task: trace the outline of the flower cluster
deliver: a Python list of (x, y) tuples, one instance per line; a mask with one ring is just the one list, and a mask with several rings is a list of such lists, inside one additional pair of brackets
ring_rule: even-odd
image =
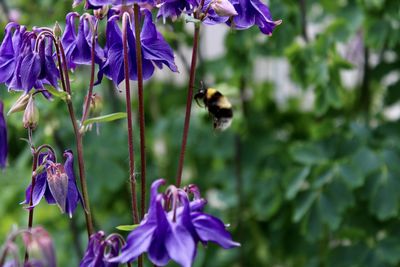
[[(236, 29), (247, 29), (255, 25), (258, 26), (263, 34), (271, 35), (274, 29), (277, 25), (281, 24), (281, 20), (274, 21), (267, 6), (260, 0), (162, 0), (158, 1), (148, 0), (130, 0), (126, 1), (118, 0), (87, 0), (85, 7), (88, 9), (94, 9), (99, 8), (105, 5), (111, 5), (115, 6), (126, 5), (137, 3), (145, 7), (158, 8), (157, 18), (163, 18), (164, 23), (168, 17), (175, 21), (182, 13), (189, 15), (194, 15), (199, 9), (204, 16), (196, 18), (201, 20), (206, 24), (214, 24), (225, 23)], [(75, 0), (73, 6), (79, 5), (83, 0)]]
[[(149, 211), (138, 227), (131, 232), (127, 238), (127, 243), (122, 249), (121, 254), (117, 257), (111, 260), (111, 262), (129, 262), (134, 260), (143, 253), (147, 252), (149, 258), (152, 263), (158, 266), (165, 266), (171, 259), (184, 267), (191, 267), (196, 254), (198, 241), (204, 244), (210, 241), (218, 244), (226, 249), (235, 247), (241, 245), (233, 241), (223, 222), (217, 218), (203, 212), (206, 201), (200, 197), (197, 187), (190, 185), (186, 191), (171, 185), (165, 193), (158, 193), (158, 188), (166, 182), (162, 179), (154, 181), (151, 187), (151, 194)], [(190, 202), (187, 190), (193, 192), (194, 198)]]
[(45, 170), (36, 174), (35, 184), (32, 193), (32, 185), (29, 185), (26, 191), (26, 198), (21, 204), (29, 205), (32, 198), (32, 205), (28, 206), (28, 210), (34, 207), (39, 203), (43, 196), (49, 204), (57, 204), (63, 213), (68, 213), (71, 218), (76, 208), (79, 201), (82, 203), (82, 199), (77, 187), (75, 177), (73, 166), (74, 160), (72, 152), (73, 151), (67, 150), (63, 153), (66, 158), (64, 165), (56, 163), (54, 154), (52, 152), (40, 153), (38, 161), (39, 165)]
[(5, 168), (6, 164), (8, 151), (7, 134), (7, 129), (5, 120), (4, 115), (4, 106), (2, 101), (0, 99), (0, 169), (1, 169)]
[[(5, 83), (9, 89), (23, 91), (27, 93), (34, 88), (46, 91), (43, 85), (48, 84), (58, 89), (58, 80), (59, 74), (54, 61), (53, 42), (51, 37), (45, 34), (43, 29), (38, 28), (31, 31), (27, 31), (25, 26), (12, 22), (6, 26), (4, 39), (0, 47), (0, 83)], [(46, 96), (49, 96), (47, 92)]]
[(123, 240), (121, 236), (114, 234), (106, 237), (104, 231), (100, 231), (92, 235), (91, 235), (87, 249), (83, 258), (80, 263), (80, 267), (116, 267), (120, 264), (116, 263), (112, 263), (107, 260), (117, 256), (123, 244)]

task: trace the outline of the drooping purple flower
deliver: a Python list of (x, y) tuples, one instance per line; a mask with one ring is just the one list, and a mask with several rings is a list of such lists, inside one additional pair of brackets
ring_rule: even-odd
[(268, 7), (260, 0), (231, 0), (232, 3), (237, 11), (238, 15), (233, 18), (232, 24), (234, 28), (239, 29), (248, 29), (254, 25), (258, 26), (261, 32), (270, 36), (276, 26), (281, 24), (282, 20), (273, 21), (271, 14)]
[(25, 199), (21, 204), (29, 205), (32, 194), (32, 205), (27, 207), (29, 209), (34, 207), (39, 203), (43, 196), (44, 196), (48, 204), (57, 204), (63, 213), (68, 213), (71, 218), (76, 208), (79, 201), (82, 203), (82, 199), (76, 184), (73, 168), (73, 156), (72, 151), (68, 150), (63, 153), (66, 158), (64, 165), (55, 162), (55, 157), (51, 152), (41, 153), (38, 159), (38, 164), (44, 166), (45, 170), (36, 176), (35, 185), (32, 192), (30, 184), (26, 190)]
[[(85, 8), (88, 9), (96, 9), (102, 7), (100, 6), (109, 5), (115, 5), (113, 6), (120, 5), (130, 5), (136, 3), (148, 3), (152, 5), (153, 7), (154, 3), (154, 0), (86, 0), (85, 3)], [(82, 3), (83, 0), (74, 0), (73, 5), (73, 7), (77, 6)]]
[(80, 193), (77, 186), (76, 181), (74, 170), (74, 161), (73, 154), (71, 150), (66, 150), (63, 155), (66, 159), (64, 165), (65, 171), (68, 177), (68, 195), (66, 201), (66, 206), (65, 210), (69, 215), (71, 217), (77, 206), (78, 202), (81, 202), (82, 206), (83, 205), (83, 201)]
[[(165, 194), (158, 193), (158, 187), (166, 182), (162, 178), (152, 183), (150, 204), (149, 211), (138, 227), (133, 230), (127, 237), (127, 244), (123, 247), (119, 256), (111, 260), (113, 262), (117, 261), (123, 263), (135, 260), (140, 255), (147, 252), (149, 258), (152, 263), (158, 266), (165, 266), (171, 259), (184, 267), (188, 267), (192, 266), (196, 253), (197, 242), (205, 243), (209, 241), (215, 242), (225, 248), (230, 248), (241, 245), (231, 240), (230, 234), (226, 231), (223, 223), (218, 219), (201, 211), (206, 202), (201, 199), (194, 199), (191, 203), (186, 192), (171, 185)], [(170, 204), (172, 209), (168, 211)]]
[(176, 20), (182, 13), (183, 12), (191, 13), (194, 9), (194, 8), (198, 6), (198, 2), (195, 0), (161, 0), (159, 6), (160, 6), (159, 10), (157, 14), (157, 18), (163, 17), (164, 23), (167, 18), (171, 18), (172, 20)]
[[(95, 30), (97, 22), (97, 18), (93, 16), (86, 13), (81, 16), (76, 12), (72, 12), (67, 14), (66, 19), (66, 27), (63, 35), (61, 39), (65, 52), (69, 68), (73, 69), (78, 65), (90, 65), (91, 61), (92, 39), (94, 34), (97, 35), (97, 31), (96, 33)], [(95, 48), (95, 63), (101, 66), (105, 60), (104, 55), (104, 51), (100, 46), (97, 41), (97, 37), (96, 35)], [(75, 20), (79, 18), (78, 32), (76, 32), (75, 25)]]
[(21, 39), (21, 35), (25, 32), (25, 27), (22, 27), (16, 23), (12, 22), (6, 25), (5, 31), (5, 35), (2, 43), (0, 47), (0, 83), (6, 83), (10, 82), (14, 72), (19, 51)]
[(6, 165), (8, 150), (7, 133), (7, 129), (5, 120), (4, 115), (4, 105), (2, 101), (0, 99), (0, 169), (4, 169)]
[[(0, 49), (0, 83), (4, 83), (8, 86), (9, 90), (25, 91), (27, 93), (34, 88), (44, 90), (44, 84), (49, 84), (58, 89), (58, 80), (59, 74), (55, 64), (53, 54), (52, 41), (50, 37), (41, 36), (38, 40), (38, 34), (40, 33), (40, 29), (31, 32), (27, 31), (24, 26), (20, 26), (14, 23), (9, 23), (6, 28), (6, 35), (4, 40)], [(50, 96), (47, 92), (43, 92), (46, 97)]]
[(108, 260), (112, 258), (117, 256), (122, 246), (122, 238), (117, 235), (111, 235), (106, 237), (104, 231), (99, 231), (98, 233), (92, 234), (90, 238), (89, 243), (84, 256), (80, 263), (80, 267), (116, 267), (119, 265), (118, 262), (109, 262)]
[[(144, 20), (141, 34), (143, 73), (143, 79), (149, 79), (153, 74), (155, 69), (154, 65), (161, 69), (163, 64), (169, 67), (172, 71), (177, 72), (177, 67), (174, 62), (174, 56), (171, 48), (162, 36), (157, 30), (152, 20), (151, 12), (147, 10), (144, 10)], [(124, 70), (123, 51), (122, 34), (117, 22), (119, 15), (114, 15), (109, 18), (107, 25), (106, 35), (107, 45), (106, 49), (107, 59), (103, 67), (100, 72), (100, 75), (105, 74), (109, 78), (117, 85), (124, 80)], [(129, 57), (129, 79), (133, 80), (137, 80), (136, 52), (133, 19), (131, 19), (127, 28), (128, 49)]]
[(37, 264), (32, 263), (32, 265), (27, 266), (44, 266), (55, 267), (57, 266), (56, 261), (56, 256), (54, 247), (53, 242), (50, 235), (44, 228), (40, 227), (36, 227), (22, 232), (22, 235), (25, 246), (31, 255), (42, 255), (41, 259), (36, 259)]
[[(39, 267), (43, 266), (52, 267), (56, 267), (56, 256), (53, 242), (48, 232), (43, 227), (36, 227), (29, 229), (14, 229), (7, 237), (2, 248), (4, 260), (6, 257), (11, 258), (2, 265), (2, 267), (15, 267), (19, 266), (30, 267)], [(29, 253), (29, 260), (26, 259), (21, 261), (19, 257), (20, 251), (20, 243), (15, 241), (18, 236), (22, 236), (24, 248), (23, 249)]]

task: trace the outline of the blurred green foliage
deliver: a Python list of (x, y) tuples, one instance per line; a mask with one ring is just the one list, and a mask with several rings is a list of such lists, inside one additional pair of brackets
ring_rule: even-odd
[[(212, 245), (205, 249), (201, 248), (195, 266), (400, 266), (400, 224), (399, 219), (400, 199), (400, 131), (399, 116), (393, 118), (386, 114), (400, 103), (400, 4), (399, 0), (285, 1), (271, 0), (269, 4), (274, 18), (284, 20), (271, 37), (263, 37), (256, 28), (246, 31), (228, 31), (223, 56), (207, 60), (201, 57), (197, 75), (197, 85), (202, 80), (228, 95), (235, 107), (234, 124), (228, 131), (215, 133), (207, 113), (194, 105), (184, 171), (184, 183), (197, 183), (209, 201), (208, 211), (230, 223), (234, 239), (242, 243), (241, 249), (225, 251)], [(90, 195), (96, 227), (110, 233), (120, 224), (130, 224), (128, 177), (128, 163), (126, 127), (123, 120), (100, 125), (100, 136), (95, 129), (85, 135), (85, 154)], [(183, 123), (186, 94), (185, 83), (175, 84), (173, 79), (151, 81), (145, 84), (147, 139), (148, 185), (156, 178), (162, 177), (173, 183), (176, 170)], [(23, 198), (24, 189), (29, 183), (30, 156), (28, 146), (20, 138), (26, 137), (20, 114), (8, 117), (10, 153), (8, 170), (1, 174), (0, 237), (1, 242), (13, 224), (26, 225), (27, 213), (18, 204)], [(82, 208), (72, 220), (60, 214), (56, 207), (41, 203), (35, 211), (35, 223), (45, 226), (55, 239), (60, 266), (76, 266), (86, 244)], [(33, 138), (37, 144), (48, 143), (56, 147), (60, 155), (65, 148), (75, 148), (71, 127), (64, 103), (60, 100), (49, 102), (40, 98), (40, 125)], [(8, 1), (8, 8), (20, 10), (22, 24), (50, 26), (56, 21), (63, 22), (65, 15), (71, 8), (71, 1)], [(297, 92), (280, 103), (276, 96), (286, 90), (267, 78), (255, 79), (255, 73), (267, 74), (254, 63), (260, 59), (290, 63), (290, 75), (283, 84), (296, 84)], [(124, 111), (123, 96), (106, 80), (96, 90), (105, 100), (103, 114)], [(176, 50), (191, 45), (191, 34), (181, 21), (161, 27), (166, 37)], [(87, 86), (88, 68), (80, 68), (73, 77), (73, 100), (79, 111)], [(9, 108), (18, 96), (1, 87), (0, 96)], [(350, 83), (345, 81), (345, 72), (352, 74)], [(136, 148), (138, 148), (138, 127), (135, 127)], [(73, 246), (73, 252), (63, 253)]]

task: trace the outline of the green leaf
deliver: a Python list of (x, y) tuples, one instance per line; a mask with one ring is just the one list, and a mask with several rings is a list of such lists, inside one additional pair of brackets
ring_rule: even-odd
[(363, 174), (361, 175), (367, 175), (374, 171), (375, 170), (380, 166), (380, 161), (375, 152), (371, 150), (367, 147), (362, 147), (352, 156), (351, 163), (355, 167)]
[(344, 163), (339, 166), (339, 173), (345, 183), (351, 188), (357, 188), (363, 185), (364, 183), (364, 177), (361, 172), (356, 167), (349, 163)]
[(370, 212), (376, 215), (380, 220), (385, 220), (397, 216), (399, 207), (399, 198), (398, 193), (400, 190), (400, 185), (396, 178), (394, 177), (392, 173), (388, 172), (386, 168), (385, 168), (376, 175), (370, 177), (370, 182), (369, 187), (371, 192), (370, 199), (369, 208)]
[(376, 252), (378, 256), (379, 257), (384, 261), (391, 264), (392, 265), (396, 265), (399, 263), (400, 259), (400, 243), (398, 238), (394, 237), (388, 237), (379, 242), (377, 246)]
[(84, 124), (85, 126), (90, 124), (104, 122), (108, 122), (124, 118), (126, 118), (127, 114), (124, 112), (117, 112), (119, 113), (114, 113), (102, 116), (91, 118), (88, 119), (83, 122), (83, 126)]
[(289, 185), (286, 192), (285, 196), (287, 200), (290, 200), (294, 198), (297, 194), (301, 188), (302, 185), (305, 179), (309, 176), (311, 168), (310, 166), (306, 166), (299, 172), (298, 172), (296, 176), (292, 178), (292, 180)]
[(341, 219), (338, 209), (335, 205), (334, 201), (327, 195), (325, 194), (321, 194), (318, 204), (319, 204), (319, 210), (322, 220), (328, 225), (331, 230), (335, 230), (339, 227)]
[(296, 206), (294, 214), (292, 218), (295, 223), (299, 222), (304, 216), (310, 208), (317, 196), (317, 193), (315, 192), (308, 192), (303, 195), (302, 195), (298, 201), (296, 201)]
[(122, 231), (129, 231), (129, 232), (134, 230), (135, 229), (139, 226), (139, 224), (136, 224), (132, 225), (120, 225), (115, 228)]
[(314, 144), (310, 143), (300, 143), (293, 145), (290, 149), (290, 153), (294, 160), (300, 163), (305, 164), (319, 164), (324, 162), (327, 160), (328, 156), (323, 148), (319, 145)]

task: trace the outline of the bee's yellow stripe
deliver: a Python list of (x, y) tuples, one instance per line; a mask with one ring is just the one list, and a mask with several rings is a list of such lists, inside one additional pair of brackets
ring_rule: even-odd
[(206, 99), (210, 99), (217, 91), (217, 90), (212, 88), (208, 88), (206, 92)]

